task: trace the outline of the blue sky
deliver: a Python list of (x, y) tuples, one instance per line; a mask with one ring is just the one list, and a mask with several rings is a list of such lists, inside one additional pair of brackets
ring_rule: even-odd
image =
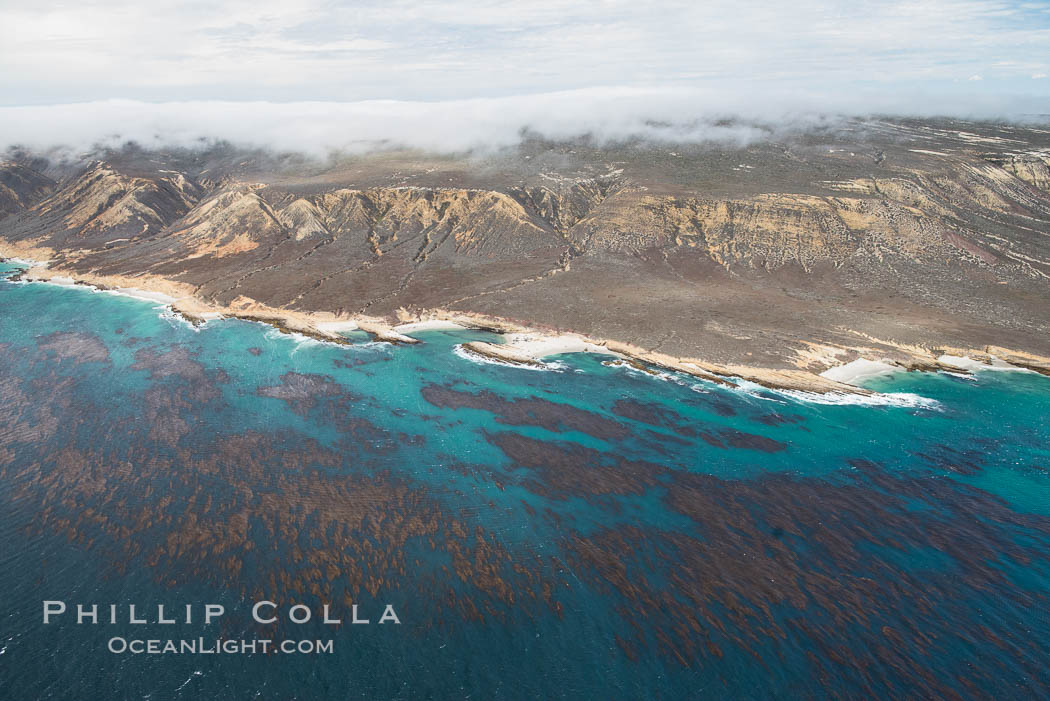
[[(194, 113), (209, 112), (208, 103), (266, 103), (457, 102), (480, 99), (484, 110), (517, 109), (526, 95), (581, 118), (598, 103), (610, 109), (609, 96), (636, 95), (630, 100), (613, 100), (634, 117), (654, 91), (653, 119), (684, 119), (699, 112), (777, 115), (787, 111), (934, 113), (995, 116), (1050, 111), (1050, 3), (978, 0), (779, 2), (651, 2), (539, 0), (516, 3), (479, 1), (335, 2), (328, 0), (224, 0), (160, 3), (89, 0), (65, 3), (0, 0), (0, 126), (16, 127), (44, 106), (76, 103), (170, 103), (172, 119), (193, 102)], [(207, 115), (201, 129), (224, 117)]]

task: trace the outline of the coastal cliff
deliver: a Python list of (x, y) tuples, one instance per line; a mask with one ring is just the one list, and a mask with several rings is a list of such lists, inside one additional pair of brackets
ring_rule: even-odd
[(236, 308), (377, 322), (465, 314), (547, 332), (572, 331), (596, 342), (626, 343), (640, 352), (731, 367), (815, 373), (858, 357), (882, 358), (917, 368), (950, 348), (983, 354), (990, 347), (1050, 357), (1050, 132), (1035, 128), (953, 122), (871, 121), (744, 146), (525, 142), (513, 152), (456, 157), (390, 152), (316, 162), (220, 147), (194, 152), (148, 152), (133, 148), (53, 161), (18, 153), (0, 166), (0, 254), (48, 258), (50, 274), (99, 282), (113, 279), (145, 289), (174, 286), (204, 308), (230, 313)]

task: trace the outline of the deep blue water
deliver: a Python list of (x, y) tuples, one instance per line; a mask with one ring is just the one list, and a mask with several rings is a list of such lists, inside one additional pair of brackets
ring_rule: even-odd
[[(556, 370), (538, 371), (474, 362), (454, 352), (466, 340), (494, 338), (483, 332), (421, 331), (419, 346), (395, 347), (352, 334), (352, 347), (304, 341), (255, 323), (227, 320), (193, 328), (150, 303), (84, 289), (0, 282), (0, 698), (550, 698), (1047, 697), (1050, 636), (1050, 378), (1022, 372), (982, 372), (971, 379), (944, 374), (902, 374), (870, 381), (869, 387), (892, 395), (884, 405), (820, 403), (758, 388), (731, 389), (668, 374), (652, 376), (593, 355), (559, 356)], [(332, 654), (134, 655), (106, 650), (113, 638), (331, 639)], [(191, 625), (77, 625), (71, 613), (43, 626), (43, 600), (107, 605), (198, 609)], [(330, 606), (346, 620), (353, 602), (372, 625), (254, 624), (252, 601)], [(225, 604), (227, 614), (206, 627), (200, 620), (205, 602)], [(387, 603), (395, 607), (402, 624), (376, 624)]]

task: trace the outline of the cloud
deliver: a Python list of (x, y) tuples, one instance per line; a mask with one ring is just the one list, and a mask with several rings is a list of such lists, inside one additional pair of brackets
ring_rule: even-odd
[(353, 102), (370, 99), (448, 100), (571, 90), (616, 85), (685, 85), (697, 88), (710, 81), (735, 84), (745, 92), (757, 79), (808, 90), (818, 86), (839, 90), (870, 83), (890, 92), (901, 84), (948, 85), (978, 73), (997, 85), (1050, 71), (1050, 16), (1039, 5), (998, 0), (889, 0), (873, 3), (832, 0), (763, 1), (734, 0), (637, 2), (626, 0), (580, 3), (573, 0), (540, 0), (509, 4), (492, 0), (298, 0), (195, 0), (170, 3), (128, 3), (123, 0), (93, 0), (65, 3), (7, 3), (0, 8), (0, 104), (58, 103), (119, 98), (152, 101), (210, 100), (325, 101)]
[(461, 151), (517, 144), (526, 130), (554, 138), (568, 138), (588, 133), (598, 141), (636, 136), (652, 138), (746, 142), (761, 135), (758, 127), (735, 124), (716, 125), (697, 94), (675, 89), (642, 89), (622, 88), (573, 91), (535, 95), (428, 102), (378, 100), (349, 103), (311, 102), (288, 103), (213, 101), (209, 102), (151, 103), (117, 100), (49, 106), (0, 107), (0, 136), (7, 146), (16, 145), (39, 149), (58, 145), (83, 150), (94, 145), (119, 145), (130, 140), (145, 146), (194, 146), (213, 140), (322, 155), (331, 150), (362, 151), (381, 146), (404, 146), (436, 151)]
[(813, 111), (811, 96), (769, 88), (750, 94), (729, 94), (717, 88), (707, 91), (685, 88), (595, 88), (528, 95), (429, 102), (381, 100), (350, 102), (293, 102), (192, 101), (167, 103), (114, 100), (58, 105), (0, 107), (0, 147), (23, 146), (38, 150), (62, 146), (82, 151), (94, 146), (118, 146), (130, 140), (147, 147), (177, 146), (192, 147), (220, 140), (240, 145), (324, 155), (334, 150), (357, 152), (383, 147), (411, 147), (440, 152), (458, 152), (515, 145), (526, 132), (562, 140), (586, 134), (598, 142), (634, 138), (670, 142), (713, 142), (744, 144), (802, 126), (822, 123), (878, 105), (883, 112), (899, 112), (902, 105), (908, 105), (912, 114), (940, 114), (947, 109), (973, 116), (997, 116), (1022, 109), (994, 99), (975, 111), (973, 102), (955, 103), (925, 95), (900, 93), (887, 102), (861, 92), (821, 100), (821, 111)]
[[(194, 0), (162, 4), (101, 0), (60, 2), (0, 4), (0, 140), (20, 143), (65, 142), (79, 147), (101, 139), (183, 142), (202, 137), (317, 150), (383, 141), (446, 149), (514, 141), (523, 126), (547, 133), (725, 135), (716, 118), (731, 114), (762, 121), (785, 115), (893, 113), (995, 116), (1046, 110), (1050, 82), (1032, 79), (1050, 73), (1050, 14), (1043, 5), (992, 0), (889, 0), (871, 4), (842, 0), (659, 2), (546, 0), (509, 4), (492, 0), (298, 0)], [(674, 123), (657, 129), (653, 121)]]

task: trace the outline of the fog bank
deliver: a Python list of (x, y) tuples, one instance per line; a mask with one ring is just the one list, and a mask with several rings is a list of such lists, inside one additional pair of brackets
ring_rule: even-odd
[(517, 96), (428, 102), (379, 100), (352, 102), (260, 102), (198, 101), (151, 103), (121, 99), (57, 105), (0, 107), (0, 147), (22, 146), (37, 151), (60, 147), (81, 151), (96, 147), (115, 147), (131, 141), (148, 148), (172, 146), (195, 147), (223, 140), (241, 146), (324, 155), (333, 151), (357, 152), (386, 147), (410, 147), (435, 152), (459, 152), (513, 146), (527, 133), (560, 140), (586, 135), (599, 143), (637, 138), (661, 142), (709, 142), (743, 145), (791, 130), (827, 124), (845, 117), (881, 112), (921, 116), (950, 113), (965, 117), (1029, 120), (1023, 100), (995, 100), (982, 105), (965, 105), (898, 95), (894, 100), (879, 100), (857, 94), (835, 98), (799, 94), (774, 96), (769, 90), (760, 95), (727, 97), (716, 92), (668, 88), (601, 88)]

